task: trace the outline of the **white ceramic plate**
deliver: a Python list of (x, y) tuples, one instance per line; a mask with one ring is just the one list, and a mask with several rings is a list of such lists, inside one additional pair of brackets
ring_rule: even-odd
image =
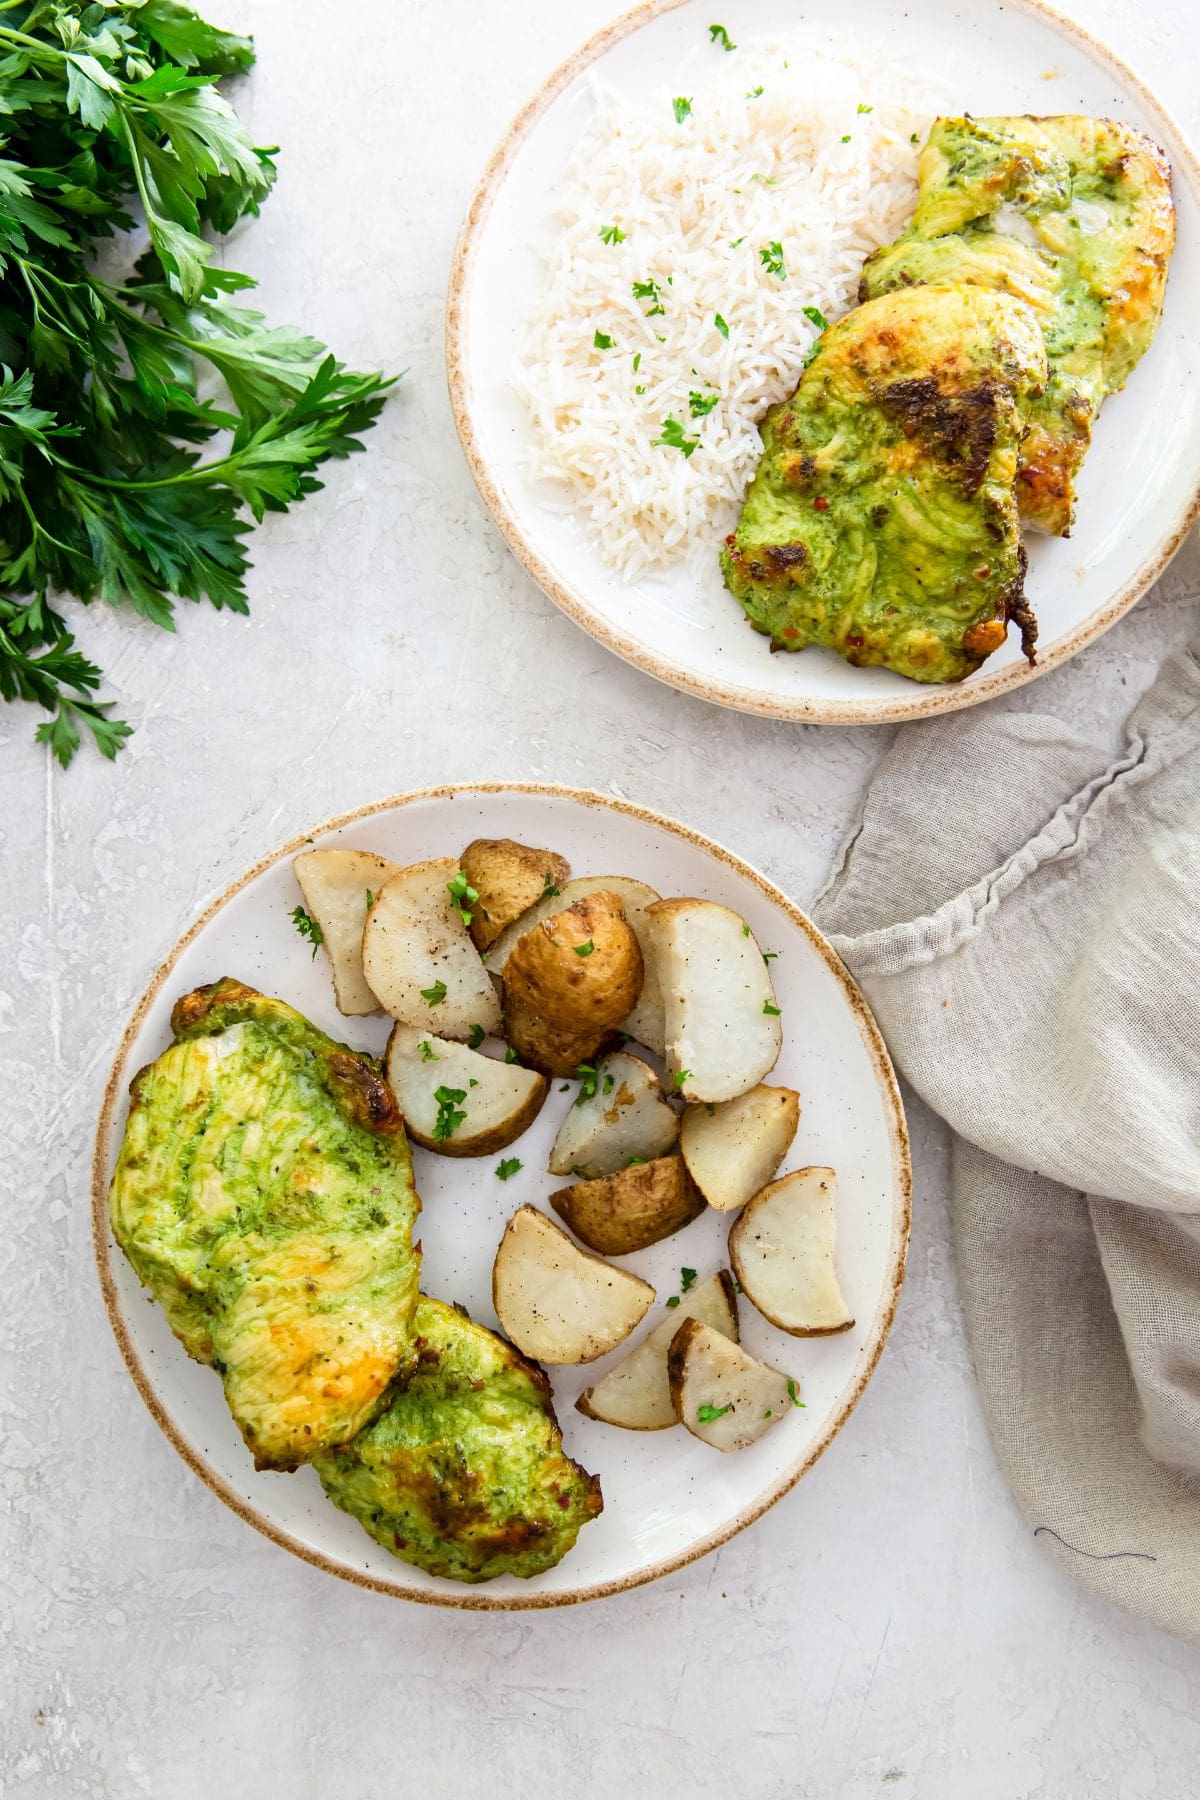
[(715, 555), (699, 585), (691, 568), (631, 584), (610, 573), (580, 522), (545, 508), (522, 470), (530, 440), (523, 406), (510, 384), (519, 329), (540, 278), (536, 246), (547, 241), (559, 175), (593, 108), (586, 80), (594, 69), (612, 89), (632, 95), (670, 85), (683, 57), (704, 43), (715, 10), (736, 40), (785, 33), (798, 17), (794, 0), (730, 0), (717, 9), (694, 0), (652, 0), (595, 37), (553, 75), (515, 121), (486, 169), (464, 226), (452, 279), (447, 324), (448, 375), (459, 432), (475, 479), (508, 544), (551, 598), (601, 643), (661, 680), (720, 704), (773, 717), (839, 723), (888, 721), (954, 710), (1018, 686), (1074, 654), (1108, 628), (1150, 586), (1179, 545), (1200, 503), (1200, 165), (1172, 118), (1128, 69), (1084, 31), (1033, 0), (932, 0), (902, 9), (889, 0), (814, 0), (801, 11), (804, 21), (863, 38), (946, 75), (962, 109), (976, 113), (1079, 112), (1124, 118), (1161, 142), (1172, 162), (1179, 227), (1161, 331), (1125, 391), (1106, 402), (1079, 486), (1078, 524), (1070, 541), (1031, 538), (1027, 588), (1040, 622), (1038, 670), (1028, 669), (1014, 634), (974, 677), (954, 687), (920, 687), (885, 669), (855, 669), (827, 650), (773, 656), (723, 587)]
[[(680, 1430), (633, 1434), (583, 1418), (573, 1409), (576, 1396), (623, 1353), (580, 1370), (551, 1370), (567, 1449), (602, 1479), (606, 1508), (558, 1568), (528, 1583), (507, 1577), (478, 1589), (436, 1579), (395, 1560), (326, 1500), (313, 1471), (256, 1474), (212, 1372), (188, 1359), (108, 1235), (107, 1188), (124, 1124), (129, 1080), (170, 1043), (169, 1012), (177, 995), (227, 974), (287, 999), (333, 1036), (381, 1053), (389, 1024), (382, 1016), (347, 1021), (335, 1010), (325, 958), (313, 959), (287, 916), (300, 899), (290, 858), (311, 840), (295, 840), (261, 863), (211, 906), (172, 952), (133, 1014), (110, 1078), (96, 1149), (93, 1201), (96, 1250), (105, 1298), (126, 1363), (151, 1411), (190, 1466), (242, 1517), (293, 1553), (360, 1584), (424, 1602), (487, 1608), (544, 1606), (591, 1598), (654, 1578), (718, 1545), (761, 1513), (810, 1467), (848, 1416), (878, 1359), (896, 1305), (908, 1234), (910, 1182), (904, 1119), (887, 1054), (861, 997), (820, 935), (766, 879), (726, 851), (657, 815), (599, 795), (556, 788), (500, 785), (432, 790), (384, 802), (313, 832), (315, 843), (371, 848), (402, 863), (457, 852), (476, 835), (506, 835), (563, 852), (577, 873), (630, 874), (670, 893), (701, 894), (727, 903), (746, 916), (762, 945), (780, 952), (772, 967), (786, 1033), (774, 1079), (799, 1089), (804, 1111), (786, 1167), (828, 1163), (840, 1172), (838, 1266), (857, 1325), (829, 1339), (793, 1340), (766, 1324), (743, 1299), (744, 1342), (798, 1378), (806, 1404), (749, 1451), (722, 1456)], [(482, 1323), (495, 1327), (489, 1275), (504, 1223), (521, 1203), (541, 1205), (558, 1182), (545, 1171), (549, 1149), (570, 1097), (554, 1088), (539, 1119), (511, 1150), (525, 1167), (506, 1183), (496, 1179), (497, 1156), (457, 1161), (414, 1149), (426, 1291), (462, 1303)], [(682, 1265), (707, 1273), (723, 1264), (728, 1217), (710, 1212), (664, 1243), (624, 1262), (655, 1283), (661, 1302), (678, 1290)]]

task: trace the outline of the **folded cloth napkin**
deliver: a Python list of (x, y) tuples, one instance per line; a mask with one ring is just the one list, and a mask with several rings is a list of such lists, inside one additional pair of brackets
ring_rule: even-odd
[(865, 990), (902, 1074), (954, 1130), (954, 1223), (958, 1272), (978, 1379), (999, 1455), (1033, 1528), (1072, 1574), (1113, 1601), (1175, 1633), (1200, 1640), (1200, 849), (1200, 643), (1170, 659), (1127, 723), (1125, 754), (1109, 765), (1051, 717), (994, 712), (936, 720), (903, 730), (874, 780), (861, 820), (813, 914)]

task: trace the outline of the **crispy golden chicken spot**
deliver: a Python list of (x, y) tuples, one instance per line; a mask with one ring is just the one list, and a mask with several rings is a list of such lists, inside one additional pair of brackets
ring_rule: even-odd
[(171, 1017), (177, 1041), (134, 1080), (129, 1118), (109, 1194), (114, 1234), (192, 1357), (211, 1364), (222, 1378), (229, 1406), (260, 1468), (290, 1469), (352, 1436), (376, 1413), (390, 1384), (413, 1360), (408, 1328), (416, 1302), (419, 1261), (411, 1230), (419, 1209), (401, 1116), (374, 1062), (325, 1037), (290, 1007), (229, 979), (180, 998)]
[(599, 1482), (565, 1455), (545, 1373), (499, 1336), (478, 1325), (457, 1308), (421, 1296), (414, 1323), (416, 1371), (391, 1397), (381, 1416), (346, 1447), (320, 1456), (315, 1466), (328, 1495), (390, 1552), (429, 1573), (473, 1584), (505, 1573), (527, 1578), (553, 1566), (572, 1548), (580, 1529), (603, 1509)]
[(1017, 479), (1021, 512), (1030, 523), (1052, 534), (1067, 535), (1073, 520), (1076, 482), (1103, 398), (1122, 387), (1157, 331), (1175, 228), (1169, 165), (1160, 149), (1146, 136), (1117, 121), (1066, 115), (1053, 117), (944, 118), (936, 121), (920, 160), (918, 205), (912, 222), (897, 242), (868, 258), (860, 288), (860, 299), (916, 284), (972, 285), (1011, 295), (1034, 307), (1044, 332), (1051, 373), (1044, 395), (1031, 409)]
[(980, 289), (926, 286), (901, 288), (868, 302), (825, 331), (794, 395), (768, 414), (762, 425), (763, 456), (722, 559), (727, 581), (753, 626), (783, 650), (819, 643), (859, 666), (886, 666), (919, 681), (955, 681), (971, 673), (1003, 638), (1007, 621), (1022, 612), (1024, 563), (1013, 484), (1025, 414), (1047, 380), (1046, 356), (1036, 318), (1024, 303)]

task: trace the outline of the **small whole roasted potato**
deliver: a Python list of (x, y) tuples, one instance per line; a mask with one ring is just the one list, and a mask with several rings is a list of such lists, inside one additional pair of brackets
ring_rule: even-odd
[(590, 1059), (627, 1016), (641, 992), (644, 971), (641, 950), (618, 896), (601, 890), (541, 921), (521, 938), (506, 961), (503, 977), (505, 1036), (524, 1062), (550, 1075), (572, 1074), (580, 1062)]
[(606, 1177), (578, 1182), (550, 1194), (550, 1204), (582, 1242), (606, 1257), (624, 1255), (641, 1250), (682, 1228), (702, 1212), (706, 1205), (678, 1155), (670, 1155), (636, 1164)]
[(509, 924), (543, 898), (554, 898), (569, 880), (570, 866), (564, 858), (553, 852), (528, 846), (508, 838), (494, 839), (476, 838), (463, 851), (459, 865), (477, 895), (470, 930), (477, 949), (487, 951)]

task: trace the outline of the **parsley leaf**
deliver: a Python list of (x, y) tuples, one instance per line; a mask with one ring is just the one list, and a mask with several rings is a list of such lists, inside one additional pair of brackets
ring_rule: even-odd
[(728, 1403), (724, 1406), (717, 1407), (709, 1403), (702, 1403), (697, 1410), (697, 1421), (703, 1424), (712, 1423), (732, 1410), (732, 1403)]
[(699, 446), (700, 439), (696, 438), (688, 438), (681, 422), (669, 414), (662, 423), (661, 435), (652, 441), (653, 446), (663, 446), (679, 449), (688, 460)]
[(466, 1097), (466, 1091), (439, 1085), (434, 1094), (438, 1107), (432, 1135), (437, 1142), (447, 1141), (465, 1120), (467, 1112), (460, 1106)]
[(681, 123), (692, 113), (692, 102), (690, 98), (680, 96), (674, 98), (672, 104), (676, 123)]
[(420, 990), (422, 996), (431, 1006), (442, 1003), (446, 999), (447, 991), (446, 983), (439, 979), (428, 989)]
[(596, 1064), (584, 1062), (577, 1065), (576, 1074), (581, 1083), (581, 1089), (576, 1101), (576, 1105), (582, 1105), (590, 1098), (594, 1097), (597, 1091), (599, 1077)]
[(796, 1407), (800, 1409), (805, 1409), (805, 1403), (799, 1399), (797, 1385), (793, 1378), (788, 1378), (787, 1385), (787, 1389), (790, 1401)]
[(593, 347), (597, 349), (604, 350), (612, 348), (614, 341), (611, 335), (602, 332), (597, 329), (594, 334), (593, 343)]
[(427, 1062), (440, 1059), (439, 1055), (433, 1050), (432, 1045), (428, 1040), (421, 1040), (418, 1045), (419, 1052), (422, 1060)]
[(819, 331), (824, 331), (827, 327), (827, 321), (819, 309), (813, 305), (806, 305), (801, 309), (805, 318)]
[(610, 245), (618, 244), (625, 241), (627, 234), (616, 225), (612, 224), (600, 228), (599, 235), (604, 243)]
[(365, 889), (366, 911), (369, 913), (375, 902), (375, 896), (370, 889)]
[(783, 280), (788, 278), (781, 244), (777, 241), (773, 241), (761, 247), (759, 253), (760, 261), (769, 274)]
[(708, 28), (711, 42), (715, 44), (720, 44), (726, 53), (736, 50), (737, 45), (731, 40), (727, 31), (723, 24), (710, 24)]
[(324, 932), (319, 923), (309, 915), (302, 905), (297, 905), (289, 915), (300, 935), (310, 941), (313, 947), (312, 954), (314, 961), (318, 949), (324, 941)]
[(680, 1298), (677, 1294), (668, 1298), (666, 1302), (666, 1307), (673, 1309), (678, 1307), (681, 1303)]
[(691, 1076), (693, 1072), (689, 1069), (684, 1068), (678, 1071), (674, 1077), (674, 1086), (677, 1091), (682, 1091), (686, 1082)]
[(476, 1023), (471, 1026), (467, 1042), (470, 1049), (477, 1049), (485, 1040), (485, 1033), (483, 1027)]
[(500, 1180), (505, 1181), (522, 1169), (523, 1165), (520, 1159), (514, 1157), (502, 1159), (494, 1172)]
[(714, 315), (714, 324), (719, 333), (728, 341), (729, 336), (729, 327), (723, 316), (718, 313)]
[(864, 104), (860, 102), (857, 107), (857, 113), (860, 115), (865, 115), (873, 112), (873, 106)]
[(653, 277), (643, 281), (632, 282), (632, 293), (635, 298), (652, 301), (652, 305), (644, 315), (647, 318), (666, 314), (661, 302), (661, 291)]
[(593, 940), (589, 939), (585, 944), (572, 946), (576, 954), (581, 957), (586, 957), (591, 955), (595, 948)]
[(518, 1053), (512, 1046), (506, 1048), (504, 1060), (506, 1064), (515, 1064), (518, 1060)]
[(697, 1270), (684, 1266), (681, 1270), (681, 1293), (686, 1294), (695, 1283), (697, 1276)]
[(768, 1001), (764, 1001), (763, 1008), (763, 1014), (770, 1016), (781, 1016), (781, 1009), (776, 1005)]
[(761, 97), (764, 91), (763, 85), (759, 85), (755, 89), (748, 91), (745, 97), (749, 99)]
[(720, 396), (716, 393), (706, 394), (692, 390), (689, 395), (689, 404), (692, 417), (702, 417), (710, 413), (719, 403)]
[(472, 909), (479, 900), (479, 893), (469, 882), (461, 868), (447, 884), (447, 891), (465, 926), (470, 927), (474, 916)]

